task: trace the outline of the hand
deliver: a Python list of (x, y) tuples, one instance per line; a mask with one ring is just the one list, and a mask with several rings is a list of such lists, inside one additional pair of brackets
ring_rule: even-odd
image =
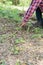
[(21, 27), (26, 26), (26, 22), (22, 22), (21, 25)]
[(21, 29), (27, 30), (28, 26), (27, 26), (26, 22), (22, 22), (21, 27), (23, 28)]

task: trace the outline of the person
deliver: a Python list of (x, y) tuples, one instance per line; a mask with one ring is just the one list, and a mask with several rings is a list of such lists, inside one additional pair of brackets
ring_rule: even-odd
[(32, 0), (30, 7), (28, 9), (24, 15), (21, 26), (25, 26), (26, 24), (29, 20), (34, 12), (35, 10), (36, 12), (37, 23), (39, 26), (39, 23), (42, 28), (43, 26), (43, 20), (42, 16), (43, 10), (43, 0)]

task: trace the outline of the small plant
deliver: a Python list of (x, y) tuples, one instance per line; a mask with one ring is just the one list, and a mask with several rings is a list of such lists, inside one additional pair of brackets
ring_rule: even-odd
[(43, 29), (42, 29), (38, 27), (39, 28), (34, 28), (32, 31), (33, 33), (31, 37), (32, 38), (43, 38), (43, 34), (41, 33), (43, 33)]
[(35, 28), (33, 29), (34, 33), (40, 33), (41, 31), (42, 30), (38, 27), (39, 28)]
[(6, 42), (5, 41), (6, 39), (10, 37), (11, 39), (12, 37), (15, 38), (15, 34), (11, 34), (13, 33), (9, 34), (4, 34), (0, 35), (0, 43)]
[(21, 65), (19, 58), (16, 63), (16, 65)]
[(11, 50), (13, 54), (18, 55), (20, 51), (19, 48), (20, 47), (14, 46)]
[(15, 44), (22, 43), (26, 42), (25, 41), (23, 38), (19, 38), (15, 40)]
[(18, 27), (14, 28), (18, 31), (21, 29)]
[(5, 36), (1, 35), (0, 36), (0, 43), (3, 43), (5, 40)]
[(4, 60), (0, 60), (0, 65), (6, 65)]
[(39, 34), (33, 34), (31, 37), (32, 39), (37, 38), (41, 38), (41, 35)]

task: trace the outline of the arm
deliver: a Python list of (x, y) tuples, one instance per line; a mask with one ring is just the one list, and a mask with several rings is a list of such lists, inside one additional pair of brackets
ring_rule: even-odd
[(33, 0), (32, 4), (31, 5), (25, 14), (23, 20), (23, 22), (27, 22), (31, 17), (34, 12), (37, 8), (42, 0)]

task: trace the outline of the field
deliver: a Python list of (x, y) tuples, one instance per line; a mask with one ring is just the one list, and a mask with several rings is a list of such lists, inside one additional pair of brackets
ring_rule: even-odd
[(33, 15), (33, 16), (27, 24), (28, 27), (25, 29), (20, 27), (20, 25), (22, 17), (20, 14), (20, 13), (24, 13), (24, 11), (21, 11), (17, 9), (12, 9), (9, 7), (10, 8), (6, 7), (6, 8), (1, 6), (0, 9), (0, 65), (43, 65), (43, 29), (41, 28), (32, 26), (32, 22), (35, 23), (37, 21), (35, 15)]

